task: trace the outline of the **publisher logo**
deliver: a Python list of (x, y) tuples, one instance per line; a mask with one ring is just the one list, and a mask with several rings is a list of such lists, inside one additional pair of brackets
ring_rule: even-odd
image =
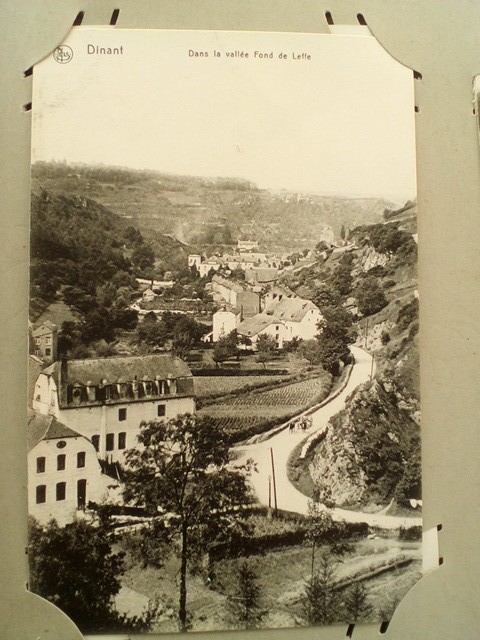
[(71, 61), (73, 57), (73, 50), (69, 46), (65, 45), (61, 45), (54, 50), (53, 55), (55, 61), (61, 64), (65, 64)]

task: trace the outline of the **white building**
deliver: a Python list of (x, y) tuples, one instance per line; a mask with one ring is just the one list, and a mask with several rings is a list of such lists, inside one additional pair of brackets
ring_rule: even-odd
[(250, 251), (254, 249), (258, 248), (258, 241), (256, 240), (240, 240), (240, 238), (237, 242), (237, 247), (239, 252), (244, 251)]
[(146, 302), (150, 302), (154, 300), (156, 296), (152, 289), (151, 288), (147, 288), (142, 294), (142, 300)]
[(46, 416), (31, 412), (28, 419), (27, 431), (28, 439), (28, 512), (37, 519), (40, 524), (45, 524), (54, 518), (61, 527), (80, 516), (89, 502), (101, 503), (107, 499), (117, 501), (119, 497), (119, 483), (112, 478), (103, 474), (95, 449), (90, 440), (62, 424), (53, 416)]
[(199, 254), (189, 254), (188, 257), (188, 266), (189, 268), (193, 266), (195, 266), (199, 271), (202, 261), (202, 256)]
[(201, 262), (198, 268), (200, 277), (206, 277), (212, 271), (217, 271), (223, 266), (223, 262), (217, 257), (214, 256), (203, 262)]
[(250, 339), (254, 350), (256, 349), (256, 343), (261, 335), (266, 335), (274, 339), (276, 344), (276, 349), (281, 349), (287, 336), (287, 332), (285, 323), (271, 316), (264, 313), (260, 313), (252, 317), (248, 318), (239, 324), (237, 330), (238, 334)]
[(32, 337), (34, 341), (35, 356), (39, 357), (47, 363), (54, 361), (56, 359), (58, 338), (58, 326), (47, 320), (36, 328), (32, 330)]
[(187, 365), (178, 358), (163, 354), (157, 355), (79, 360), (55, 362), (39, 374), (34, 391), (33, 408), (41, 414), (53, 416), (70, 428), (89, 439), (97, 450), (100, 459), (122, 463), (124, 450), (135, 446), (141, 422), (161, 418), (170, 419), (180, 414), (195, 413), (193, 377)]
[(236, 330), (240, 322), (241, 314), (237, 311), (231, 311), (226, 309), (222, 309), (213, 314), (213, 322), (212, 341), (217, 342), (220, 338), (228, 336), (232, 331)]
[(293, 298), (282, 297), (278, 302), (273, 302), (265, 309), (264, 313), (269, 316), (285, 323), (286, 333), (284, 339), (287, 342), (295, 338), (305, 340), (314, 339), (319, 332), (318, 324), (323, 318), (319, 308), (311, 301), (297, 297)]

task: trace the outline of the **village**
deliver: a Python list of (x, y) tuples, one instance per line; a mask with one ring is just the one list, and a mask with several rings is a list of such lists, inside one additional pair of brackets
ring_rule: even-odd
[[(34, 196), (34, 247), (28, 366), (28, 503), (34, 540), (47, 542), (51, 536), (95, 535), (114, 557), (126, 556), (111, 576), (110, 597), (105, 606), (113, 626), (82, 621), (81, 629), (186, 630), (190, 618), (195, 631), (254, 626), (284, 627), (323, 623), (353, 615), (368, 620), (391, 615), (399, 598), (418, 579), (421, 497), (418, 476), (418, 422), (414, 372), (406, 365), (415, 339), (418, 302), (413, 257), (416, 253), (415, 203), (408, 203), (383, 223), (351, 230), (341, 225), (334, 242), (321, 236), (313, 246), (296, 245), (289, 253), (258, 240), (253, 234), (231, 233), (212, 223), (214, 241), (188, 246), (165, 236), (153, 246), (138, 230), (82, 195), (67, 199), (44, 192)], [(323, 562), (331, 573), (329, 585), (335, 590), (338, 611), (307, 610), (310, 586), (316, 583)], [(262, 591), (266, 610), (257, 603), (254, 623), (239, 610), (231, 617), (243, 574)], [(272, 594), (267, 587), (268, 575), (282, 575), (281, 565), (290, 568)], [(175, 490), (181, 476), (187, 485), (188, 512)], [(77, 248), (71, 233), (72, 212), (85, 243)], [(52, 238), (63, 258), (52, 260), (47, 252)], [(372, 483), (366, 474), (376, 474), (379, 454), (386, 469)], [(206, 461), (193, 471), (188, 464), (198, 458)], [(169, 595), (179, 589), (178, 609)], [(400, 365), (391, 369), (391, 353)], [(48, 591), (32, 583), (38, 594)], [(80, 615), (74, 602), (71, 616)]]
[[(43, 524), (54, 518), (64, 524), (85, 513), (88, 504), (108, 500), (121, 501), (121, 494), (118, 468), (123, 464), (123, 451), (135, 445), (141, 421), (159, 418), (170, 418), (187, 413), (196, 413), (194, 379), (188, 365), (179, 358), (166, 353), (143, 356), (117, 357), (77, 360), (57, 359), (59, 327), (43, 315), (39, 325), (31, 328), (34, 349), (29, 358), (40, 372), (35, 382), (29, 418), (29, 458), (30, 478), (38, 478), (39, 484), (30, 483), (29, 510)], [(198, 254), (188, 255), (188, 266), (208, 281), (205, 286), (216, 309), (210, 318), (200, 317), (210, 328), (201, 338), (203, 344), (214, 346), (233, 333), (238, 337), (238, 348), (246, 353), (256, 353), (266, 342), (273, 360), (273, 349), (281, 352), (287, 344), (314, 339), (322, 318), (321, 311), (312, 301), (300, 298), (279, 281), (283, 271), (311, 263), (311, 251), (306, 252), (296, 264), (280, 267), (284, 262), (275, 256), (260, 252), (255, 241), (239, 240), (235, 254), (207, 258)], [(140, 323), (149, 312), (161, 317), (165, 309), (155, 309), (155, 300), (162, 302), (161, 292), (175, 285), (170, 272), (164, 280), (136, 278), (141, 296), (129, 306), (138, 313)], [(194, 313), (187, 303), (196, 301), (181, 299), (174, 303), (174, 314)]]

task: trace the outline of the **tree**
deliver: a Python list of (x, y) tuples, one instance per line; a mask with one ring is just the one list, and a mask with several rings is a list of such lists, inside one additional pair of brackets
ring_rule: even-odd
[(186, 315), (180, 318), (176, 323), (173, 332), (173, 350), (176, 355), (183, 358), (200, 340), (205, 332), (205, 327)]
[(338, 293), (342, 297), (348, 296), (352, 288), (353, 278), (351, 272), (351, 261), (342, 259), (347, 258), (352, 258), (352, 254), (345, 254), (329, 279), (329, 283)]
[(336, 588), (335, 571), (335, 565), (336, 563), (330, 555), (326, 554), (321, 557), (319, 564), (319, 570), (306, 582), (302, 605), (309, 625), (323, 625), (332, 623), (338, 621), (340, 610), (340, 597)]
[(147, 314), (143, 322), (138, 325), (136, 329), (136, 343), (144, 343), (151, 346), (162, 347), (169, 338), (169, 333), (163, 322), (164, 321), (157, 322), (155, 317), (154, 321), (151, 318), (147, 319)]
[(350, 358), (349, 346), (354, 340), (354, 333), (352, 329), (352, 318), (350, 313), (341, 307), (333, 307), (323, 307), (322, 312), (323, 317), (319, 324), (320, 335), (317, 337), (320, 345), (322, 366), (329, 372), (334, 375), (338, 374), (339, 364), (340, 359), (345, 362)]
[(388, 304), (383, 289), (374, 277), (367, 277), (360, 282), (355, 293), (357, 299), (359, 312), (363, 315), (371, 315), (378, 312)]
[(373, 607), (368, 603), (367, 590), (362, 582), (355, 582), (347, 591), (344, 597), (345, 621), (348, 623), (355, 623), (362, 620), (367, 620), (373, 613)]
[(153, 268), (155, 259), (155, 253), (151, 246), (144, 244), (140, 244), (135, 247), (132, 253), (131, 258), (133, 265), (142, 271)]
[(85, 633), (111, 632), (116, 629), (148, 630), (152, 618), (148, 616), (142, 620), (138, 618), (127, 618), (118, 614), (114, 607), (114, 598), (121, 586), (120, 579), (124, 571), (122, 553), (113, 553), (105, 528), (80, 521), (69, 524), (62, 528), (54, 521), (43, 527), (31, 519), (29, 536), (30, 589), (53, 603), (65, 612), (79, 627)]
[(297, 350), (297, 354), (301, 357), (305, 358), (311, 365), (316, 365), (321, 363), (324, 354), (321, 345), (317, 339), (308, 340), (302, 341)]
[(221, 337), (215, 344), (212, 357), (217, 364), (238, 356), (239, 352), (237, 345), (238, 341), (238, 335), (235, 329), (226, 336)]
[(260, 334), (256, 342), (257, 355), (256, 358), (257, 361), (263, 363), (265, 369), (266, 367), (266, 363), (274, 357), (276, 353), (277, 345), (274, 338), (266, 334)]
[[(211, 531), (215, 519), (236, 518), (234, 508), (248, 500), (247, 476), (250, 465), (236, 468), (229, 467), (229, 447), (225, 432), (221, 431), (207, 419), (186, 414), (167, 421), (142, 422), (138, 440), (139, 446), (126, 452), (125, 486), (124, 499), (143, 506), (154, 515), (159, 511), (168, 512), (171, 530), (180, 550), (179, 629), (184, 632), (187, 628), (187, 568), (192, 556), (192, 543), (202, 530)], [(208, 546), (209, 540), (205, 539), (204, 547)]]
[(248, 629), (255, 628), (262, 621), (267, 612), (261, 608), (261, 589), (259, 583), (259, 577), (257, 572), (252, 565), (251, 561), (244, 559), (238, 564), (237, 583), (236, 590), (227, 597), (227, 608), (234, 623), (236, 623)]
[(326, 306), (341, 306), (341, 298), (337, 290), (330, 285), (322, 284), (316, 290), (312, 299), (313, 302), (321, 309)]

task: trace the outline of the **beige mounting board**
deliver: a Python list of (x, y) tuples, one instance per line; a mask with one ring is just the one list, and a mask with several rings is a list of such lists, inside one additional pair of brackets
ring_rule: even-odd
[[(423, 441), (424, 529), (437, 532), (442, 565), (429, 573), (405, 596), (384, 636), (377, 626), (354, 626), (352, 638), (359, 640), (377, 637), (418, 640), (466, 640), (480, 637), (478, 525), (480, 518), (478, 494), (480, 475), (480, 440), (477, 429), (479, 373), (477, 362), (480, 345), (478, 275), (480, 181), (477, 124), (473, 111), (472, 86), (474, 76), (480, 72), (480, 3), (461, 1), (336, 0), (315, 2), (303, 0), (122, 0), (104, 0), (37, 0), (15, 4), (14, 0), (0, 0), (2, 89), (1, 134), (2, 162), (1, 198), (2, 286), (1, 380), (3, 424), (0, 431), (1, 481), (0, 628), (4, 639), (68, 640), (82, 637), (63, 613), (24, 589), (27, 578), (26, 545), (26, 444), (24, 422), (26, 399), (25, 342), (28, 258), (31, 76), (25, 72), (63, 40), (78, 13), (84, 11), (83, 25), (109, 25), (115, 8), (119, 10), (116, 28), (236, 29), (240, 30), (329, 32), (326, 11), (336, 26), (366, 24), (390, 54), (417, 72), (416, 93), (417, 156), (420, 258)], [(345, 625), (322, 629), (255, 631), (256, 638), (344, 639), (348, 630)], [(247, 638), (247, 634), (237, 632), (217, 637)]]

